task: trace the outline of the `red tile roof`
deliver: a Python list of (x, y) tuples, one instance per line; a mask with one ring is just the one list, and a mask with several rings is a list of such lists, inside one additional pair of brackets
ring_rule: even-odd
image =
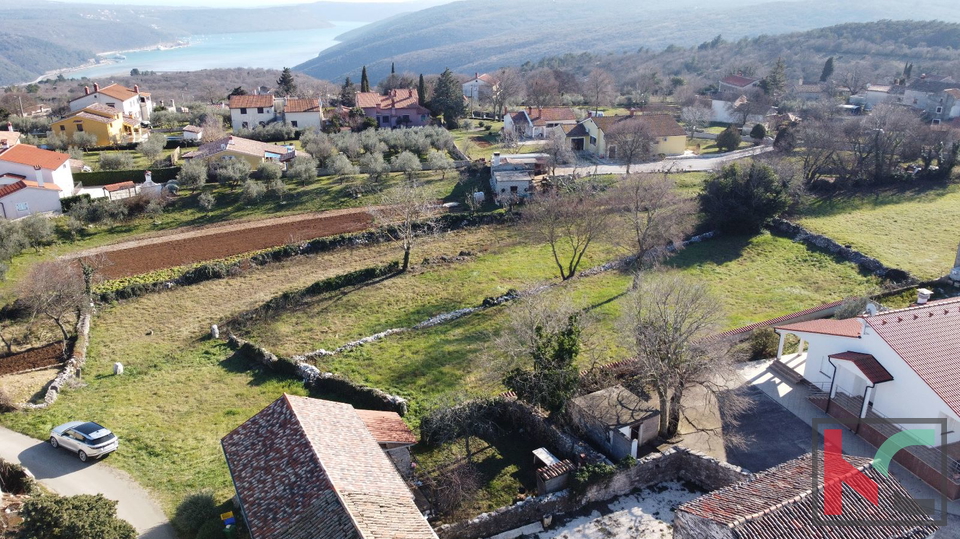
[(741, 76), (739, 75), (729, 75), (720, 80), (722, 83), (741, 88), (745, 88), (750, 85), (754, 83), (758, 82), (759, 79)]
[[(817, 490), (812, 485), (813, 470), (812, 455), (809, 454), (767, 470), (737, 484), (717, 490), (680, 506), (677, 511), (713, 521), (733, 530), (731, 536), (740, 539), (822, 539), (826, 537), (842, 537), (846, 539), (868, 539), (918, 537), (926, 537), (937, 529), (932, 520), (893, 477), (885, 475), (872, 467), (870, 458), (845, 456), (846, 460), (879, 486), (879, 505), (875, 506), (850, 488), (845, 482), (842, 487), (843, 515), (829, 516), (822, 513), (824, 482), (820, 479)], [(816, 511), (822, 520), (876, 520), (929, 522), (925, 525), (907, 524), (884, 526), (865, 526), (825, 527), (813, 518)]]
[(371, 537), (389, 539), (436, 539), (436, 535), (418, 510), (405, 483), (351, 405), (303, 397), (284, 395), (222, 439), (222, 447), (253, 539), (330, 539)]
[(414, 434), (402, 419), (396, 412), (388, 412), (356, 409), (355, 412), (359, 416), (378, 443), (405, 444), (415, 444), (417, 440)]
[(114, 192), (120, 190), (135, 188), (135, 184), (132, 180), (123, 182), (105, 185), (103, 187), (104, 190), (108, 192)]
[(577, 117), (575, 112), (572, 108), (564, 107), (546, 107), (538, 108), (528, 107), (526, 112), (534, 126), (544, 126), (548, 123), (563, 122), (573, 123), (577, 121)]
[(960, 349), (960, 297), (947, 300), (931, 302), (925, 305), (884, 312), (865, 318), (867, 323), (940, 397), (954, 411), (960, 415), (960, 366), (957, 362), (957, 354)]
[(0, 161), (5, 161), (34, 167), (39, 166), (44, 169), (54, 170), (58, 168), (71, 157), (67, 154), (60, 153), (41, 149), (31, 145), (23, 144), (18, 144), (0, 153)]
[(545, 481), (558, 477), (564, 474), (572, 472), (575, 469), (572, 463), (569, 459), (565, 459), (552, 465), (543, 467), (538, 469), (537, 473), (540, 478)]
[(289, 113), (312, 112), (316, 112), (318, 113), (322, 111), (320, 104), (319, 99), (315, 98), (311, 98), (307, 99), (287, 99), (285, 106), (284, 111)]
[(869, 354), (848, 351), (827, 356), (834, 359), (852, 362), (867, 378), (870, 382), (874, 384), (892, 381), (893, 377), (876, 359), (875, 357)]
[(761, 322), (756, 323), (723, 332), (713, 337), (715, 338), (723, 338), (753, 331), (762, 327), (775, 326), (793, 319), (836, 308), (844, 302), (842, 300), (816, 306), (811, 308), (778, 317)]
[(229, 108), (233, 109), (240, 108), (265, 108), (274, 106), (274, 96), (269, 94), (265, 95), (253, 95), (231, 96), (229, 100)]
[(375, 92), (365, 92), (357, 93), (356, 100), (357, 106), (365, 109), (370, 108), (374, 108), (382, 110), (411, 108), (425, 111), (427, 110), (419, 105), (419, 95), (416, 89), (398, 89), (390, 91), (390, 94), (385, 96)]
[(684, 130), (671, 115), (663, 114), (639, 114), (634, 116), (622, 115), (595, 117), (591, 118), (601, 131), (608, 132), (616, 125), (622, 122), (631, 121), (639, 122), (643, 124), (650, 135), (654, 137), (685, 136), (686, 132)]
[(27, 187), (24, 181), (22, 180), (6, 185), (0, 186), (0, 198), (6, 197), (23, 189)]
[(184, 158), (206, 158), (227, 151), (232, 151), (257, 157), (263, 159), (267, 153), (280, 155), (281, 162), (294, 155), (310, 155), (305, 152), (290, 151), (284, 146), (262, 142), (235, 136), (228, 136), (221, 139), (203, 144), (193, 151), (183, 155)]
[(486, 83), (490, 85), (495, 85), (499, 82), (497, 78), (491, 75), (485, 73), (478, 76), (477, 79)]
[(853, 338), (860, 338), (863, 326), (860, 318), (852, 318), (843, 320), (827, 319), (821, 319), (784, 325), (775, 327), (776, 330), (784, 330), (790, 332), (803, 332), (830, 335)]
[(141, 92), (138, 94), (134, 89), (128, 88), (118, 84), (112, 84), (102, 88), (97, 91), (90, 94), (85, 94), (71, 100), (72, 102), (82, 98), (99, 93), (118, 99), (122, 101), (126, 101), (139, 95), (150, 96), (150, 94), (146, 92)]

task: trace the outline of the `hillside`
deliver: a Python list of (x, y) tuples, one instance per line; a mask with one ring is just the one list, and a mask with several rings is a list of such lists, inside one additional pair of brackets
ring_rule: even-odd
[(423, 0), (407, 4), (385, 3), (358, 4), (341, 2), (323, 2), (286, 6), (282, 8), (210, 9), (60, 3), (38, 0), (29, 2), (0, 2), (0, 82), (0, 86), (32, 79), (50, 70), (78, 65), (93, 57), (94, 53), (148, 47), (194, 35), (253, 31), (298, 30), (331, 27), (330, 20), (373, 21), (435, 4), (440, 0)]
[(737, 0), (721, 3), (704, 3), (691, 0), (627, 3), (617, 0), (599, 0), (587, 4), (570, 0), (516, 2), (512, 0), (466, 0), (387, 19), (341, 36), (341, 43), (320, 53), (317, 57), (295, 68), (317, 78), (335, 79), (358, 74), (360, 66), (367, 65), (372, 78), (379, 79), (388, 73), (392, 61), (400, 70), (414, 72), (438, 72), (448, 67), (459, 72), (487, 71), (565, 53), (619, 53), (646, 48), (659, 50), (671, 45), (686, 47), (698, 44), (720, 33), (728, 39), (795, 32), (842, 23), (915, 18), (919, 13), (952, 22), (960, 22), (960, 5), (944, 0), (924, 1), (924, 9), (896, 0), (880, 0), (871, 3), (851, 4), (836, 0), (814, 0), (806, 2), (772, 2), (764, 0)]

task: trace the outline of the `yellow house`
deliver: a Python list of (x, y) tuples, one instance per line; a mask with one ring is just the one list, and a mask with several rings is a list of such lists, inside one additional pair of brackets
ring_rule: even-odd
[(255, 170), (263, 163), (269, 161), (279, 163), (285, 168), (285, 163), (298, 155), (310, 155), (303, 152), (299, 152), (292, 147), (270, 144), (234, 136), (228, 136), (221, 139), (201, 145), (197, 150), (187, 153), (182, 156), (185, 160), (198, 159), (208, 163), (222, 159), (243, 159), (249, 164), (251, 169)]
[(53, 133), (70, 138), (77, 132), (84, 132), (91, 133), (97, 137), (97, 146), (106, 146), (141, 142), (144, 134), (139, 120), (129, 116), (124, 116), (122, 112), (110, 106), (94, 103), (80, 110), (72, 112), (60, 120), (53, 122), (51, 126)]
[(590, 117), (565, 133), (574, 151), (586, 151), (603, 158), (615, 159), (618, 155), (616, 146), (607, 142), (607, 134), (619, 124), (626, 121), (639, 122), (651, 139), (650, 155), (655, 156), (662, 155), (666, 156), (681, 155), (686, 151), (686, 133), (671, 115), (663, 114), (634, 115), (625, 116)]

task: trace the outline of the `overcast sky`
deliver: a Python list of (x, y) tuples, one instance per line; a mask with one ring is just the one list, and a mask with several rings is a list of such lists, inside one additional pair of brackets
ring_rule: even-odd
[[(55, 0), (60, 2), (77, 3), (107, 4), (142, 5), (182, 6), (201, 7), (244, 7), (275, 6), (315, 2), (319, 0), (203, 0), (199, 2), (195, 0)], [(333, 0), (338, 2), (355, 3), (367, 3), (371, 1), (381, 2), (402, 3), (410, 2), (412, 0)]]

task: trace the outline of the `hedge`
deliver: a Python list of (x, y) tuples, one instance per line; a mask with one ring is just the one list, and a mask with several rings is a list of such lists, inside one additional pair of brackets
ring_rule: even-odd
[[(73, 177), (75, 181), (81, 183), (84, 187), (88, 187), (108, 185), (128, 181), (142, 182), (144, 179), (144, 171), (140, 170), (124, 170), (122, 171), (105, 171), (82, 173), (75, 173)], [(161, 183), (175, 179), (180, 170), (180, 167), (167, 167), (161, 168), (148, 169), (152, 172), (152, 180), (157, 183)]]

